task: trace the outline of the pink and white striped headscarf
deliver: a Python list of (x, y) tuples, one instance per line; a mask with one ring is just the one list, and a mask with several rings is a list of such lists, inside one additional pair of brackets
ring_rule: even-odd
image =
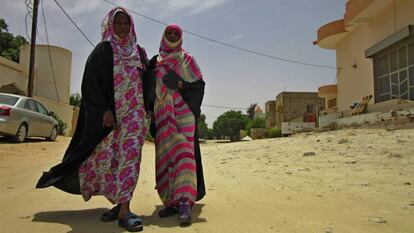
[[(156, 68), (156, 77), (162, 79), (165, 74), (172, 70), (174, 70), (184, 81), (189, 82), (193, 82), (202, 79), (202, 74), (195, 60), (186, 50), (182, 49), (182, 45), (183, 41), (182, 36), (183, 30), (176, 24), (170, 24), (165, 28), (163, 35), (160, 45), (158, 60)], [(173, 43), (167, 40), (165, 36), (165, 32), (170, 29), (174, 29), (180, 34), (180, 38), (177, 42)]]

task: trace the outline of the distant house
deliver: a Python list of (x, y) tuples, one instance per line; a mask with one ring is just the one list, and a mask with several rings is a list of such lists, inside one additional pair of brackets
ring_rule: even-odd
[[(56, 113), (62, 121), (67, 124), (66, 134), (70, 135), (71, 133), (74, 110), (73, 106), (69, 105), (70, 88), (71, 72), (72, 54), (69, 50), (55, 46), (37, 45), (36, 50), (33, 97), (41, 102), (50, 110)], [(10, 93), (23, 95), (27, 95), (28, 79), (28, 74), (30, 50), (30, 45), (26, 45), (22, 47), (20, 54), (20, 64), (2, 57), (0, 57), (0, 92)]]
[(324, 109), (325, 103), (325, 99), (318, 96), (318, 93), (314, 92), (282, 92), (276, 96), (276, 101), (267, 101), (265, 106), (266, 114), (265, 112), (266, 128), (274, 127), (281, 128), (282, 121), (283, 122), (299, 121), (304, 122), (316, 122), (318, 111)]
[(254, 119), (259, 118), (261, 118), (265, 119), (265, 114), (261, 109), (259, 106), (257, 106), (254, 112)]
[(362, 96), (373, 95), (370, 104), (386, 102), (395, 103), (394, 99), (414, 100), (414, 0), (347, 0), (344, 18), (331, 22), (320, 27), (317, 33), (317, 40), (313, 43), (322, 48), (336, 50), (337, 58), (336, 62), (338, 68), (336, 85), (327, 85), (319, 88), (319, 95), (327, 98), (326, 105), (327, 109), (340, 112), (349, 111), (351, 105), (359, 101)]

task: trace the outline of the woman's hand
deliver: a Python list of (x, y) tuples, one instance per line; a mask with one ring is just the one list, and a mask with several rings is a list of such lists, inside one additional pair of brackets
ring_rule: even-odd
[(112, 111), (109, 110), (107, 111), (103, 114), (103, 127), (112, 128), (118, 129), (116, 128), (118, 128), (116, 123), (115, 118), (112, 112)]

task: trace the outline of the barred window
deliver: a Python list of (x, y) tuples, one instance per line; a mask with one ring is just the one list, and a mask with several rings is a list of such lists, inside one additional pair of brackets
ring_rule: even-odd
[(376, 103), (398, 98), (414, 100), (414, 37), (412, 35), (384, 49), (373, 56), (374, 74), (374, 85), (375, 101)]

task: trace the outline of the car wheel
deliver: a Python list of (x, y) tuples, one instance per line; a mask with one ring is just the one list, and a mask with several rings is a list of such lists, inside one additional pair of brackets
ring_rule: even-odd
[(54, 126), (49, 137), (46, 137), (46, 140), (49, 141), (55, 141), (57, 137), (58, 133), (58, 131), (57, 126)]
[(16, 142), (21, 142), (25, 141), (27, 134), (27, 125), (25, 124), (21, 124), (18, 129), (16, 135), (12, 137), (12, 140)]

